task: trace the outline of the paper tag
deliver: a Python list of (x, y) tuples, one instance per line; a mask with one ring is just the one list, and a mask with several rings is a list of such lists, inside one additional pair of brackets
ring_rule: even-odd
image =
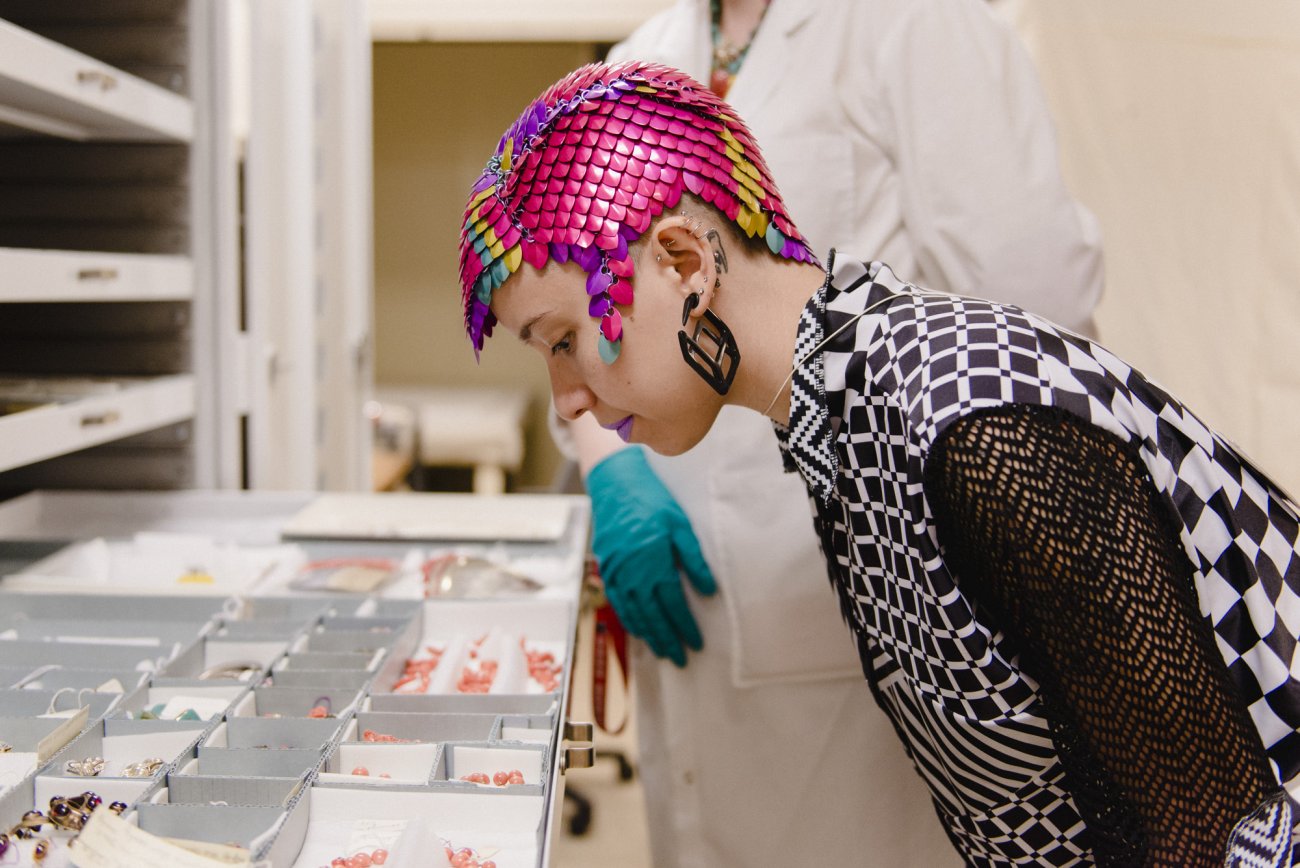
[(120, 681), (116, 678), (112, 678), (95, 687), (95, 692), (108, 693), (124, 693), (125, 689)]
[(250, 853), (247, 849), (240, 847), (201, 841), (172, 838), (167, 838), (163, 841), (222, 865), (247, 865), (251, 863)]
[(95, 811), (78, 836), (75, 847), (77, 868), (211, 868), (223, 865), (250, 865), (250, 854), (245, 849), (193, 841), (177, 842), (160, 838), (144, 831), (111, 811)]
[(40, 740), (37, 746), (38, 763), (43, 764), (86, 728), (89, 708), (84, 706), (75, 711), (53, 731)]
[(346, 853), (350, 854), (362, 851), (372, 851), (378, 848), (391, 849), (408, 824), (406, 820), (361, 819), (354, 822)]

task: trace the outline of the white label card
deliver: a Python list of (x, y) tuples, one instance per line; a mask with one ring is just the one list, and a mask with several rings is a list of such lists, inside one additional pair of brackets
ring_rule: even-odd
[(174, 842), (160, 838), (144, 831), (111, 811), (99, 810), (94, 813), (78, 836), (75, 847), (77, 868), (211, 868), (215, 866), (250, 865), (250, 853), (240, 848), (194, 841)]

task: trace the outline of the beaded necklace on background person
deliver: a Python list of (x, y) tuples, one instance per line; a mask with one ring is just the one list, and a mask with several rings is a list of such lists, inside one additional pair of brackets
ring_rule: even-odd
[(743, 45), (734, 45), (723, 37), (721, 30), (721, 0), (710, 0), (712, 51), (712, 60), (710, 78), (710, 89), (720, 98), (725, 98), (746, 57), (754, 38), (772, 1), (765, 2), (763, 12)]

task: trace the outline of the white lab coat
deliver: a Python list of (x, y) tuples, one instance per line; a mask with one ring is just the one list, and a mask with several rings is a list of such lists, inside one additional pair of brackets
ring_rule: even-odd
[[(892, 727), (872, 700), (818, 550), (805, 491), (797, 474), (784, 474), (769, 420), (747, 410), (726, 407), (704, 442), (676, 459), (650, 455), (651, 464), (689, 516), (720, 587), (716, 597), (690, 599), (706, 645), (681, 671), (633, 643), (640, 755), (656, 867), (794, 865), (943, 866), (960, 864)], [(832, 245), (848, 254), (889, 262), (899, 275), (927, 286), (1014, 302), (1085, 332), (1100, 294), (1101, 266), (1096, 221), (1070, 198), (1061, 181), (1053, 129), (1035, 72), (1014, 35), (977, 0), (773, 0), (728, 98), (753, 130), (793, 217), (820, 256)], [(707, 82), (711, 57), (708, 0), (681, 0), (613, 49), (608, 59), (662, 61)]]

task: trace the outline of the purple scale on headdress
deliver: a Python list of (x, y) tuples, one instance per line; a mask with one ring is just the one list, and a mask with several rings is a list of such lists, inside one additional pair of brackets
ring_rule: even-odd
[[(780, 255), (796, 261), (816, 261), (792, 225), (747, 129), (727, 106), (706, 89), (675, 70), (640, 62), (608, 67), (590, 64), (550, 88), (500, 138), (496, 156), (475, 183), (462, 229), (460, 263), (466, 327), (477, 353), (496, 321), (486, 301), (522, 262), (539, 270), (549, 261), (573, 261), (596, 278), (588, 312), (600, 322), (601, 356), (611, 363), (618, 358), (622, 318), (616, 305), (631, 305), (633, 268), (627, 245), (640, 237), (663, 209), (677, 207), (684, 189), (710, 202), (727, 219), (738, 220), (744, 202), (748, 224), (740, 229), (751, 236), (768, 227), (766, 241)], [(507, 145), (513, 155), (508, 168), (501, 169)], [(755, 220), (751, 212), (757, 203), (767, 219)]]
[(615, 277), (610, 273), (594, 270), (589, 275), (586, 284), (586, 291), (589, 296), (602, 295), (608, 290)]

